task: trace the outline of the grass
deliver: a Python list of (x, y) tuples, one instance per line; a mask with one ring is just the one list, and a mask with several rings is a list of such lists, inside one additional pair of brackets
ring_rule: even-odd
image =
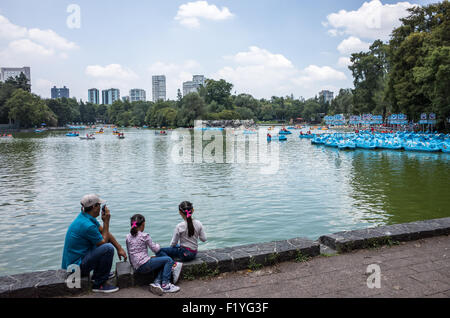
[(369, 239), (367, 244), (369, 249), (376, 249), (381, 247), (384, 246), (392, 247), (393, 246), (399, 245), (401, 243), (398, 241), (392, 240), (392, 238), (388, 236), (386, 237)]
[(255, 271), (260, 269), (264, 266), (262, 264), (256, 263), (255, 259), (252, 257), (250, 257), (248, 268), (249, 269), (253, 271)]
[(295, 262), (300, 262), (300, 263), (309, 261), (312, 258), (306, 255), (304, 255), (299, 251), (298, 250), (295, 258)]
[(188, 271), (183, 272), (183, 279), (185, 279), (189, 281), (195, 280), (197, 278), (211, 278), (216, 276), (220, 274), (219, 270), (218, 268), (212, 269), (208, 267), (206, 263), (202, 263), (201, 265), (191, 267)]
[(279, 259), (279, 254), (277, 253), (273, 253), (269, 255), (265, 260), (266, 265), (271, 266), (276, 265), (278, 263)]

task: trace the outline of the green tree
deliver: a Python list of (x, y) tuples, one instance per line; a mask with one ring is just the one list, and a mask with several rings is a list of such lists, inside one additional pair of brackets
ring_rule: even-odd
[(26, 76), (22, 71), (19, 76), (13, 77), (8, 78), (5, 82), (6, 83), (8, 83), (14, 86), (15, 88), (24, 90), (28, 92), (31, 92), (31, 86)]
[(393, 106), (393, 110), (407, 113), (410, 119), (418, 120), (421, 112), (427, 112), (434, 111), (438, 116), (438, 120), (441, 125), (448, 125), (445, 119), (450, 115), (448, 107), (449, 67), (450, 25), (450, 4), (448, 0), (425, 6), (419, 6), (409, 9), (410, 15), (405, 18), (401, 19), (402, 25), (393, 31), (389, 44), (389, 54), (390, 70), (386, 97)]
[(9, 122), (9, 113), (10, 109), (8, 107), (6, 103), (8, 99), (12, 96), (13, 92), (17, 89), (13, 84), (0, 82), (0, 124), (8, 124)]
[(353, 114), (354, 110), (353, 109), (353, 97), (352, 90), (350, 89), (340, 89), (340, 90), (337, 96), (332, 101), (328, 113), (332, 115), (339, 114), (345, 114), (349, 115)]
[(71, 103), (70, 105), (67, 98), (59, 98), (57, 99), (47, 99), (46, 102), (47, 106), (51, 109), (58, 119), (57, 125), (61, 127), (76, 120), (77, 116), (78, 105), (75, 100), (75, 106)]
[(204, 97), (206, 103), (209, 104), (214, 101), (221, 105), (226, 109), (231, 109), (233, 108), (231, 96), (231, 91), (233, 87), (233, 84), (229, 83), (222, 79), (217, 81), (210, 79), (206, 79), (206, 85), (205, 90), (200, 89), (201, 93), (199, 95)]
[(303, 118), (308, 121), (318, 121), (319, 119), (319, 114), (321, 106), (316, 98), (313, 98), (306, 100), (304, 108), (302, 115), (302, 119)]
[(182, 127), (193, 126), (194, 124), (194, 120), (199, 119), (203, 119), (202, 117), (206, 115), (206, 105), (204, 100), (199, 95), (199, 94), (194, 92), (187, 95), (183, 97), (182, 102), (182, 107), (180, 111), (178, 111), (176, 121), (177, 125)]
[(387, 56), (388, 46), (379, 40), (376, 40), (370, 47), (368, 52), (355, 53), (351, 55), (351, 64), (349, 68), (352, 72), (354, 80), (353, 101), (353, 112), (359, 114), (375, 112), (374, 110), (383, 113), (387, 112), (384, 108), (385, 104), (379, 92), (384, 92), (386, 84), (388, 69), (389, 69)]
[(18, 123), (21, 128), (28, 128), (41, 125), (43, 122), (49, 126), (57, 126), (57, 117), (40, 97), (32, 94), (22, 89), (16, 89), (11, 97), (6, 103), (8, 108), (10, 109), (9, 114), (9, 118), (16, 123)]

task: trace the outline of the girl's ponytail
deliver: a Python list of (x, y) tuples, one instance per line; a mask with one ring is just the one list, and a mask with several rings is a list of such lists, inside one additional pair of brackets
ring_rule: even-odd
[(130, 221), (131, 225), (130, 235), (131, 234), (134, 238), (138, 233), (138, 229), (145, 221), (145, 217), (139, 214), (136, 214), (132, 216)]
[(193, 209), (193, 204), (188, 201), (183, 201), (179, 206), (179, 211), (185, 215), (188, 227), (188, 236), (190, 237), (194, 235), (195, 231), (195, 230), (192, 219)]

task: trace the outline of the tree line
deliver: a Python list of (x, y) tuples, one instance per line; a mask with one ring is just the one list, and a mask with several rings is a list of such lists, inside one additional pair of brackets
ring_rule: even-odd
[(387, 44), (378, 39), (371, 45), (368, 52), (352, 53), (350, 69), (354, 80), (354, 90), (341, 90), (338, 96), (332, 103), (332, 110), (338, 113), (355, 114), (371, 113), (386, 116), (393, 113), (403, 113), (407, 115), (409, 120), (419, 121), (421, 113), (436, 113), (439, 128), (449, 129), (450, 103), (450, 3), (448, 0), (438, 3), (409, 9), (409, 16), (400, 20), (402, 25), (393, 30)]
[(44, 125), (62, 127), (73, 123), (92, 124), (99, 122), (121, 126), (180, 127), (192, 127), (195, 119), (216, 120), (252, 119), (256, 121), (275, 122), (283, 122), (291, 119), (304, 118), (310, 121), (320, 122), (322, 116), (328, 112), (329, 104), (324, 102), (323, 98), (316, 97), (306, 100), (302, 98), (296, 99), (292, 96), (280, 97), (274, 96), (270, 99), (257, 99), (249, 94), (231, 95), (233, 85), (223, 79), (219, 80), (207, 79), (205, 84), (197, 92), (191, 93), (183, 97), (179, 93), (176, 100), (159, 101), (155, 102), (147, 101), (140, 101), (134, 102), (119, 100), (110, 105), (100, 105), (78, 101), (74, 98), (43, 99), (36, 95), (31, 93), (26, 77), (22, 76), (8, 79), (5, 83), (0, 83), (0, 124), (12, 123), (21, 128), (29, 128)]
[(305, 100), (301, 97), (296, 99), (292, 96), (278, 97), (274, 96), (269, 99), (257, 99), (249, 94), (232, 95), (233, 84), (222, 79), (218, 80), (207, 79), (205, 84), (197, 92), (182, 96), (179, 91), (176, 100), (152, 102), (148, 101), (132, 102), (119, 100), (110, 105), (98, 105), (77, 100), (73, 98), (43, 99), (31, 93), (24, 74), (0, 84), (0, 124), (13, 123), (21, 127), (34, 127), (44, 123), (50, 126), (64, 126), (70, 123), (94, 123), (98, 121), (122, 126), (181, 127), (191, 127), (196, 119), (251, 119), (264, 122), (284, 122), (300, 118), (309, 122), (321, 122), (323, 116), (336, 114), (357, 115), (368, 113), (383, 115), (385, 119), (390, 113), (406, 113), (410, 120), (418, 121), (420, 114), (433, 112), (437, 115), (438, 127), (448, 129), (450, 113), (450, 8), (449, 0), (443, 2), (409, 9), (410, 16), (401, 19), (401, 26), (393, 30), (389, 41), (385, 43), (380, 40), (374, 41), (367, 52), (352, 53), (350, 68), (353, 78), (354, 88), (342, 88), (331, 103), (326, 103), (322, 97), (316, 97)]

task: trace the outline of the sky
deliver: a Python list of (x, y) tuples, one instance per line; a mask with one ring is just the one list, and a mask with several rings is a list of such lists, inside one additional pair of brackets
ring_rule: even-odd
[(145, 89), (149, 101), (152, 96), (152, 75), (166, 75), (167, 98), (175, 99), (184, 81), (192, 80), (192, 76), (198, 74), (215, 80), (224, 79), (233, 84), (233, 94), (248, 93), (257, 98), (292, 95), (309, 99), (325, 89), (338, 93), (340, 88), (353, 88), (353, 78), (348, 68), (350, 53), (366, 51), (376, 38), (387, 41), (392, 30), (400, 25), (399, 19), (408, 15), (406, 9), (416, 5), (424, 5), (437, 1), (419, 0), (399, 1), (313, 0), (209, 0), (205, 1), (171, 0), (164, 1), (142, 0), (119, 1), (115, 0), (2, 0), (0, 4), (0, 67), (31, 66), (32, 92), (49, 99), (51, 87), (69, 87), (71, 96), (86, 101), (89, 88), (100, 89), (119, 88), (121, 97), (128, 95), (131, 88)]

